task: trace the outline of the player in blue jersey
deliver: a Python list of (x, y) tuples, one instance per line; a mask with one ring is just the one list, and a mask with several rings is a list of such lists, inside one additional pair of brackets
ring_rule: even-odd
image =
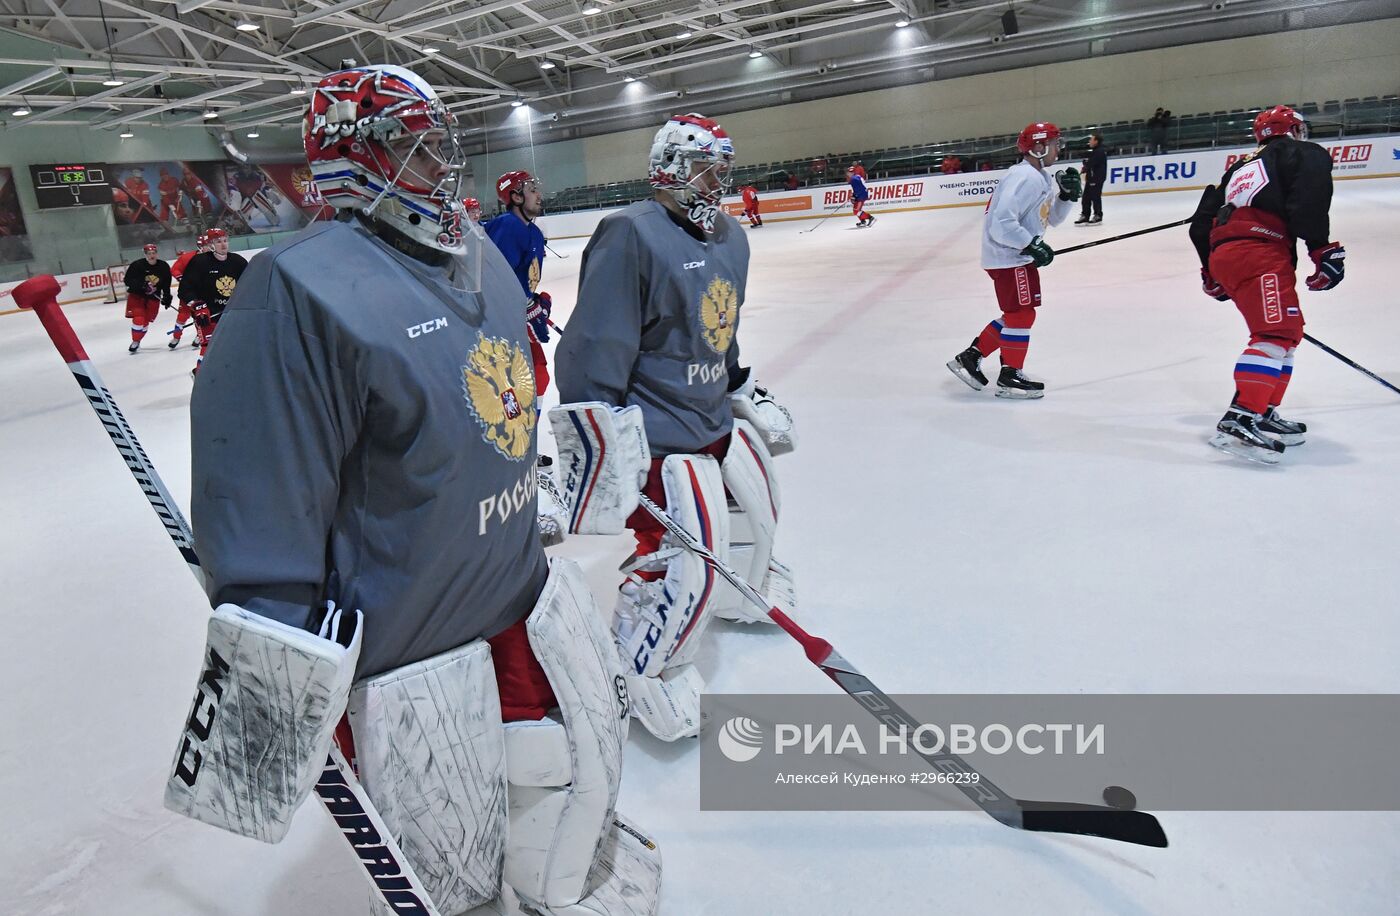
[(525, 307), (530, 334), (530, 344), (538, 395), (542, 396), (547, 389), (549, 377), (546, 359), (541, 344), (549, 341), (549, 319), (552, 303), (549, 293), (538, 290), (545, 250), (545, 237), (535, 221), (543, 212), (543, 198), (538, 179), (525, 170), (506, 172), (496, 182), (498, 198), (507, 210), (483, 225), (486, 233), (502, 253), (519, 280), (527, 299)]
[(869, 192), (865, 184), (863, 167), (854, 165), (847, 168), (847, 175), (851, 188), (853, 212), (857, 219), (857, 227), (865, 227), (873, 224), (875, 217), (864, 210), (864, 206), (869, 197)]

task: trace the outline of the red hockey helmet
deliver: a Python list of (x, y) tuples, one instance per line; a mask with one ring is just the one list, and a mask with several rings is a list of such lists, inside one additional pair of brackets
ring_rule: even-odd
[(143, 252), (151, 252), (158, 251), (158, 246), (154, 243), (148, 243), (143, 246)]
[(540, 188), (540, 182), (526, 170), (517, 170), (508, 172), (500, 176), (496, 182), (496, 189), (498, 198), (502, 204), (509, 206), (511, 194), (516, 193), (521, 193), (527, 185), (532, 185), (537, 192)]
[(228, 240), (228, 233), (223, 228), (210, 228), (204, 235), (206, 242), (211, 245), (216, 240), (221, 239)]
[[(432, 87), (415, 72), (392, 65), (372, 65), (336, 71), (321, 79), (315, 88), (303, 125), (304, 146), (314, 180), (323, 198), (334, 207), (364, 211), (419, 243), (450, 253), (460, 253), (465, 245), (458, 190), (466, 159), (453, 131), (453, 118)], [(409, 163), (420, 154), (435, 160), (443, 176), (415, 174)]]
[(211, 243), (208, 232), (205, 232), (198, 235), (196, 239), (196, 250), (200, 252), (208, 251), (211, 245)]
[(1284, 136), (1292, 136), (1298, 139), (1308, 139), (1307, 121), (1298, 112), (1287, 106), (1279, 105), (1259, 113), (1253, 121), (1253, 132), (1256, 140), (1261, 143), (1269, 139)]
[(1031, 155), (1038, 159), (1043, 157), (1046, 153), (1037, 154), (1033, 151), (1038, 147), (1043, 146), (1048, 148), (1049, 143), (1058, 141), (1061, 135), (1059, 128), (1051, 122), (1036, 122), (1026, 126), (1020, 133), (1017, 140), (1017, 149), (1022, 154)]
[(463, 205), (466, 210), (480, 210), (481, 206), (479, 200), (472, 197), (463, 199)]

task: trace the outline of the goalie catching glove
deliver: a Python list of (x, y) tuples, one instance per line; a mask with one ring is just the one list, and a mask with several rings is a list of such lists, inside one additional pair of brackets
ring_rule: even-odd
[(778, 403), (765, 388), (758, 386), (753, 378), (746, 371), (746, 378), (743, 384), (730, 394), (731, 409), (734, 417), (750, 422), (763, 440), (770, 454), (774, 456), (794, 451), (796, 440), (794, 422), (790, 411)]

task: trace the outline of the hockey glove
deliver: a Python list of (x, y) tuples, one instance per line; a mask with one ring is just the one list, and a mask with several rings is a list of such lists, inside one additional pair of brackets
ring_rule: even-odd
[(193, 320), (196, 327), (202, 332), (206, 332), (213, 326), (213, 321), (210, 310), (206, 304), (201, 302), (195, 305), (193, 312)]
[(1054, 255), (1053, 249), (1045, 242), (1041, 236), (1036, 236), (1020, 253), (1032, 258), (1033, 264), (1037, 267), (1045, 267), (1053, 261)]
[(1231, 298), (1222, 285), (1218, 281), (1213, 278), (1208, 269), (1203, 267), (1201, 270), (1202, 289), (1205, 294), (1219, 301), (1227, 301)]
[(1345, 248), (1339, 243), (1331, 242), (1310, 252), (1311, 257), (1317, 268), (1316, 272), (1307, 278), (1306, 283), (1310, 290), (1319, 291), (1331, 289), (1340, 283), (1344, 277)]
[(163, 307), (170, 308), (172, 303), (172, 295), (168, 290), (161, 295), (161, 303)]
[(538, 342), (544, 343), (549, 341), (549, 319), (552, 309), (552, 297), (546, 292), (534, 293), (527, 304), (526, 315), (527, 321), (533, 331)]
[(1080, 199), (1082, 188), (1080, 173), (1073, 166), (1056, 173), (1055, 177), (1059, 188), (1059, 196), (1061, 200), (1074, 202)]

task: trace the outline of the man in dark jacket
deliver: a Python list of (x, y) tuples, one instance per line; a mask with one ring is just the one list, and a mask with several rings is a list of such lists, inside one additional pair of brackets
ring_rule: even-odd
[[(1107, 154), (1103, 148), (1101, 135), (1092, 134), (1089, 141), (1090, 148), (1083, 162), (1084, 187), (1081, 206), (1081, 216), (1075, 221), (1075, 225), (1096, 224), (1102, 221), (1102, 191), (1107, 178)], [(1091, 204), (1093, 213), (1091, 218)]]

